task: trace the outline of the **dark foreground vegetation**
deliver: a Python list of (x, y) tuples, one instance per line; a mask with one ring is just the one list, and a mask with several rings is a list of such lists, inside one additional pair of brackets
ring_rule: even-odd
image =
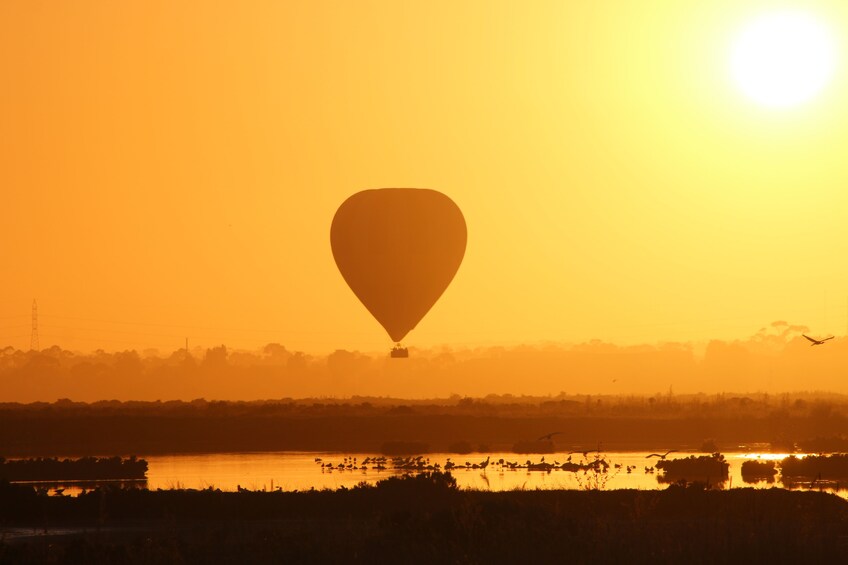
[(376, 485), (336, 491), (280, 492), (163, 491), (99, 489), (76, 498), (39, 496), (31, 487), (0, 482), (0, 532), (0, 563), (257, 563), (342, 562), (465, 563), (620, 562), (624, 563), (819, 562), (835, 559), (848, 550), (848, 502), (827, 493), (744, 489), (725, 491), (706, 490), (702, 485), (673, 485), (663, 491), (534, 491), (488, 492), (458, 490), (450, 474), (429, 473), (387, 479)]
[(149, 464), (143, 459), (138, 459), (134, 456), (124, 458), (116, 457), (84, 457), (76, 459), (42, 458), (10, 460), (0, 457), (0, 479), (11, 481), (82, 481), (128, 479), (145, 479)]
[(739, 445), (770, 444), (783, 453), (792, 452), (796, 446), (843, 446), (848, 439), (838, 435), (848, 429), (848, 400), (842, 397), (789, 396), (661, 395), (647, 397), (571, 395), (551, 397), (490, 396), (482, 399), (456, 398), (417, 401), (379, 398), (281, 400), (248, 402), (205, 401), (141, 402), (102, 401), (90, 404), (67, 401), (28, 404), (0, 403), (0, 453), (7, 457), (109, 455), (263, 451), (343, 451), (392, 455), (437, 452), (463, 453), (496, 451), (545, 454), (601, 447), (605, 450), (700, 449), (708, 453), (737, 450)]

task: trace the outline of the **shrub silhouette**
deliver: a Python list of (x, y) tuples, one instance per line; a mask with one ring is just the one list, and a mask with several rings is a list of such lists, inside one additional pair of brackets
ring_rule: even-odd
[(655, 466), (657, 470), (663, 471), (663, 475), (658, 477), (659, 482), (672, 483), (682, 480), (689, 481), (704, 481), (708, 483), (715, 481), (726, 481), (729, 475), (729, 465), (722, 454), (717, 453), (707, 456), (690, 456), (686, 458), (668, 459), (657, 462)]
[(132, 456), (126, 459), (116, 456), (114, 457), (84, 457), (76, 459), (38, 458), (11, 460), (0, 458), (0, 477), (11, 481), (90, 480), (119, 479), (144, 479), (148, 468), (148, 461)]
[(792, 456), (783, 459), (780, 464), (782, 477), (791, 478), (803, 477), (825, 479), (848, 479), (848, 454), (836, 454), (828, 456), (822, 455), (799, 458)]
[(742, 463), (741, 472), (743, 480), (750, 483), (765, 480), (772, 483), (777, 472), (774, 461), (760, 461), (750, 460)]

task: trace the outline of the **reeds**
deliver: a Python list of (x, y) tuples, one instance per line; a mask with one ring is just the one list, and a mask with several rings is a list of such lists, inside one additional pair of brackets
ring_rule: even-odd
[[(462, 563), (555, 562), (688, 563), (749, 562), (837, 562), (848, 546), (848, 503), (832, 495), (815, 492), (792, 492), (779, 489), (714, 491), (674, 485), (663, 491), (534, 491), (486, 492), (459, 490), (447, 473), (429, 473), (388, 479), (377, 484), (336, 491), (280, 492), (161, 491), (102, 489), (77, 498), (57, 497), (38, 498), (31, 487), (0, 482), (0, 518), (7, 526), (53, 528), (79, 533), (16, 542), (0, 541), (0, 561), (15, 563), (56, 562), (201, 562), (205, 563), (344, 562)], [(83, 531), (93, 531), (101, 516), (104, 522), (97, 537)]]

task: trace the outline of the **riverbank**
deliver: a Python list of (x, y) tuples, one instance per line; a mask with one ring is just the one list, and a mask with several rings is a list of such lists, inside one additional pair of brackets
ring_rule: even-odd
[(458, 490), (448, 474), (423, 474), (340, 491), (276, 492), (101, 490), (78, 497), (38, 497), (31, 488), (9, 484), (0, 487), (0, 519), (7, 532), (5, 540), (0, 533), (0, 562), (30, 562), (143, 563), (184, 561), (213, 563), (330, 562), (466, 562), (554, 561), (651, 563), (680, 562), (698, 563), (735, 562), (824, 562), (848, 551), (848, 502), (827, 493), (745, 489), (710, 491), (698, 486), (674, 485), (662, 491), (526, 491), (491, 492)]

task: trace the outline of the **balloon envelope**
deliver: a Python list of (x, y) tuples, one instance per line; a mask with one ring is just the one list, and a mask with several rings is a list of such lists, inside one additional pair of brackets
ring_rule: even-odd
[(351, 196), (337, 210), (331, 226), (331, 246), (335, 261), (343, 277), (354, 293), (388, 333), (393, 341), (399, 342), (413, 329), (440, 297), (455, 275), (464, 255), (467, 237), (466, 225), (462, 213), (452, 200), (438, 191), (428, 189), (388, 188), (362, 191)]

